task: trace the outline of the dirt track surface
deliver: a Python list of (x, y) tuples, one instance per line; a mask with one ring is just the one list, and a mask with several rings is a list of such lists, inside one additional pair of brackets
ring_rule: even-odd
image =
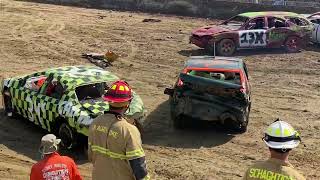
[[(236, 55), (244, 58), (248, 65), (253, 94), (253, 100), (251, 116), (248, 132), (234, 135), (225, 133), (217, 128), (193, 128), (182, 131), (174, 130), (170, 122), (167, 96), (163, 95), (163, 89), (167, 86), (173, 84), (188, 55), (201, 55), (203, 52), (188, 44), (188, 35), (192, 29), (206, 24), (219, 22), (208, 20), (132, 13), (78, 8), (5, 0), (1, 0), (0, 5), (0, 76), (7, 77), (29, 73), (43, 69), (67, 65), (87, 64), (87, 60), (79, 58), (82, 52), (103, 52), (111, 49), (122, 56), (109, 70), (128, 81), (142, 97), (147, 108), (148, 113), (144, 145), (148, 163), (148, 168), (153, 179), (204, 179), (211, 176), (215, 179), (241, 179), (246, 168), (255, 161), (267, 158), (268, 152), (261, 139), (265, 127), (275, 119), (279, 117), (286, 120), (299, 130), (302, 134), (303, 142), (292, 154), (290, 162), (309, 179), (320, 179), (320, 150), (319, 146), (320, 142), (320, 55), (318, 47), (310, 47), (301, 53), (293, 54), (284, 54), (282, 50), (270, 51), (263, 50), (255, 51), (242, 51)], [(40, 138), (45, 132), (21, 119), (12, 119), (6, 118), (1, 110), (0, 125), (0, 179), (28, 179), (31, 166), (38, 159), (37, 150)], [(87, 162), (80, 152), (72, 152), (71, 156), (75, 158), (82, 174), (85, 179), (91, 179), (91, 164)], [(156, 18), (163, 21), (155, 23), (142, 23), (143, 18)]]

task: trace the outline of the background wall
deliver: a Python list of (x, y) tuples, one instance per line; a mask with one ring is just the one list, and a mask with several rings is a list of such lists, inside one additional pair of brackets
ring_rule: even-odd
[(259, 0), (234, 0), (230, 1), (218, 0), (26, 0), (31, 1), (64, 5), (71, 5), (94, 8), (105, 9), (127, 10), (132, 11), (137, 11), (157, 13), (161, 13), (192, 16), (199, 17), (203, 17), (220, 18), (224, 19), (237, 14), (248, 11), (269, 11), (267, 10), (290, 11), (300, 13), (312, 13), (320, 11), (320, 7), (316, 5), (306, 8), (305, 6), (310, 6), (306, 1), (304, 7), (301, 6), (301, 0), (296, 2), (300, 4), (294, 4), (295, 1), (287, 1), (287, 6), (273, 5), (272, 4), (273, 1)]

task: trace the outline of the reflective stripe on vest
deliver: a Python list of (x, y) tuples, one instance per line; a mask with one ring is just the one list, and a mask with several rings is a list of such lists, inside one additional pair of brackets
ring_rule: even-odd
[(145, 176), (142, 180), (150, 180), (151, 179), (149, 175)]
[(144, 150), (142, 149), (143, 148), (132, 151), (126, 152), (126, 155), (117, 153), (115, 152), (110, 151), (110, 150), (100, 146), (94, 145), (93, 145), (89, 143), (89, 146), (91, 146), (91, 150), (94, 152), (97, 152), (110, 157), (111, 158), (124, 160), (129, 159), (133, 157), (142, 157), (146, 154), (144, 154)]

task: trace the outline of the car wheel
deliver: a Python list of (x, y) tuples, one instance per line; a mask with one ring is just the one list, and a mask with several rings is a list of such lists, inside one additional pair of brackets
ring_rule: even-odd
[(285, 49), (288, 53), (292, 53), (299, 52), (301, 49), (302, 44), (301, 40), (302, 39), (296, 36), (289, 36), (286, 40), (284, 45)]
[(59, 128), (58, 132), (58, 136), (61, 140), (61, 144), (62, 148), (66, 149), (70, 149), (74, 146), (75, 142), (75, 137), (76, 137), (74, 132), (71, 127), (67, 124), (66, 123), (62, 123)]
[(241, 133), (245, 133), (247, 131), (247, 127), (249, 123), (249, 117), (251, 106), (249, 106), (246, 112), (246, 116), (244, 122), (240, 123), (240, 125), (238, 127), (238, 132)]
[(247, 131), (248, 121), (249, 120), (246, 116), (246, 121), (242, 123), (239, 123), (239, 125), (236, 130), (240, 133), (245, 133)]
[(10, 92), (7, 90), (6, 89), (3, 93), (3, 100), (4, 110), (6, 114), (8, 117), (12, 117), (13, 115), (12, 98), (11, 100)]
[(217, 46), (217, 51), (218, 55), (226, 56), (230, 56), (234, 54), (236, 49), (234, 41), (230, 39), (224, 39), (220, 41)]

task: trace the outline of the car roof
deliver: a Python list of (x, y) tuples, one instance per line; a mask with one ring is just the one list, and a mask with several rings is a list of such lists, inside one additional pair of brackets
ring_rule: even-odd
[(259, 12), (248, 12), (239, 14), (239, 16), (242, 16), (250, 18), (254, 18), (260, 16), (270, 16), (281, 17), (290, 16), (299, 17), (300, 15), (296, 13), (291, 12), (279, 11), (263, 11)]
[(57, 79), (60, 82), (65, 85), (69, 88), (73, 87), (77, 87), (83, 85), (94, 83), (103, 82), (110, 82), (118, 80), (119, 78), (115, 75), (110, 72), (98, 67), (92, 66), (67, 66), (65, 67), (53, 68), (46, 71), (45, 74), (49, 75), (53, 75), (53, 77)]
[(185, 66), (189, 69), (196, 68), (200, 68), (219, 69), (241, 69), (243, 65), (243, 60), (239, 58), (230, 57), (210, 56), (191, 56), (187, 61)]

